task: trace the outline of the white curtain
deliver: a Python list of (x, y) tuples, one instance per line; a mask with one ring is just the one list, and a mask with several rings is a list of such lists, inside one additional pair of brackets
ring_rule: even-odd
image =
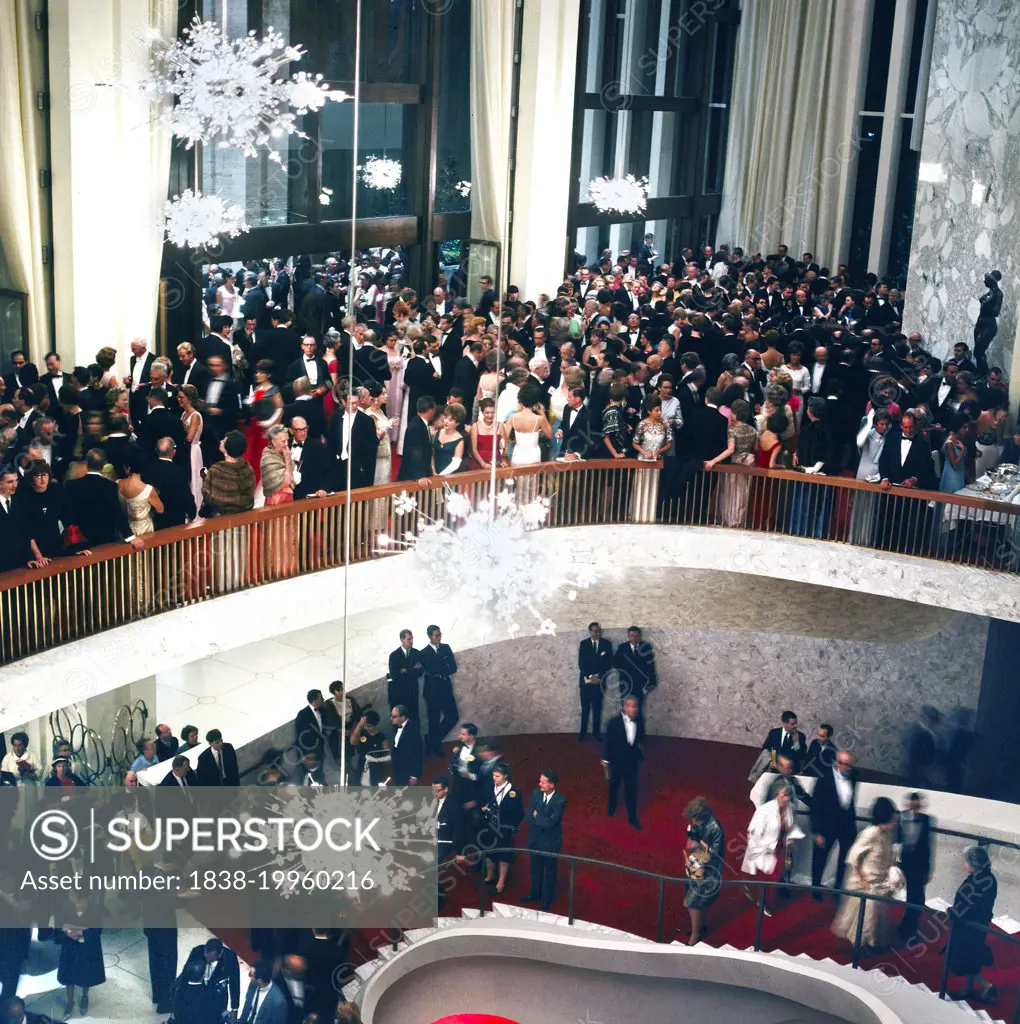
[(34, 20), (38, 4), (27, 0), (5, 0), (0, 5), (0, 242), (13, 289), (27, 293), (28, 331), (31, 358), (38, 363), (50, 346), (50, 310), (42, 256), (44, 214), (39, 187), (39, 172), (44, 163), (45, 123), (36, 105), (36, 93), (43, 89), (43, 34), (36, 31)]
[(471, 198), (472, 208), (472, 237), (501, 244), (505, 233), (509, 176), (508, 172), (513, 55), (514, 0), (472, 0), (470, 91), (473, 182)]
[(849, 191), (857, 149), (857, 85), (865, 23), (872, 6), (863, 0), (745, 0), (740, 24), (733, 85), (725, 177), (717, 240), (768, 254), (780, 243), (789, 244), (791, 253), (813, 252), (818, 260), (833, 266), (842, 258), (848, 231)]

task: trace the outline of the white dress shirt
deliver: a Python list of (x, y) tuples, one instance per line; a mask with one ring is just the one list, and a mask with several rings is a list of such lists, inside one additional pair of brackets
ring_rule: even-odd
[(318, 366), (315, 358), (304, 357), (303, 359), (305, 374), (313, 387), (319, 385), (318, 376)]
[(142, 379), (145, 362), (148, 358), (150, 353), (146, 350), (141, 357), (136, 358), (132, 373), (132, 385), (135, 390), (143, 383)]
[(634, 746), (636, 740), (637, 724), (635, 720), (624, 714), (623, 717), (625, 731), (627, 742), (629, 746)]
[(910, 449), (913, 440), (902, 436), (901, 441), (901, 465), (905, 465)]
[(812, 368), (811, 375), (811, 392), (815, 394), (819, 393), (821, 389), (821, 383), (826, 364), (822, 363), (816, 361)]
[(852, 806), (853, 798), (853, 787), (851, 781), (843, 775), (835, 767), (833, 770), (836, 792), (842, 808), (846, 810)]

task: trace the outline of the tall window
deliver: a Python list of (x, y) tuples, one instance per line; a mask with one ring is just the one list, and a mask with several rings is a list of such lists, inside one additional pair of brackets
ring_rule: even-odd
[[(721, 199), (738, 11), (730, 0), (705, 4), (687, 0), (582, 0), (573, 153), (574, 199), (570, 213), (570, 236), (575, 250), (591, 263), (603, 249), (635, 249), (648, 231), (656, 235), (656, 246), (665, 258), (672, 258), (684, 247), (712, 241)], [(647, 211), (641, 216), (601, 213), (588, 198), (588, 186), (592, 178), (629, 175), (648, 179)]]
[(889, 0), (874, 4), (863, 105), (858, 114), (859, 145), (848, 266), (852, 276), (860, 280), (869, 271), (901, 288), (905, 285), (919, 168), (920, 133), (915, 131), (915, 118), (922, 118), (927, 69), (924, 65), (926, 31), (930, 32), (929, 18), (934, 18), (934, 6), (927, 0)]

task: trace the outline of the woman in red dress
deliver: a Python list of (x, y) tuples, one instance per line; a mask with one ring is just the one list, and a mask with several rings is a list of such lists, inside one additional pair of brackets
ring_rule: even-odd
[[(777, 460), (782, 449), (782, 435), (788, 426), (788, 418), (784, 412), (774, 412), (768, 419), (761, 435), (755, 463), (758, 468), (769, 469), (775, 468)], [(750, 506), (751, 512), (750, 518), (751, 528), (757, 530), (766, 530), (771, 527), (773, 515), (770, 483), (766, 478), (756, 477), (752, 482)]]
[(476, 468), (488, 470), (492, 467), (494, 459), (498, 463), (506, 449), (505, 425), (495, 423), (496, 402), (492, 397), (484, 397), (479, 403), (480, 419), (471, 425), (469, 432), (472, 458)]
[(283, 407), (283, 400), (278, 387), (272, 383), (273, 362), (269, 360), (260, 360), (255, 367), (255, 381), (244, 401), (251, 415), (251, 421), (246, 429), (248, 445), (245, 455), (255, 474), (257, 489), (260, 485), (262, 453), (268, 444), (268, 433), (271, 427), (281, 422)]

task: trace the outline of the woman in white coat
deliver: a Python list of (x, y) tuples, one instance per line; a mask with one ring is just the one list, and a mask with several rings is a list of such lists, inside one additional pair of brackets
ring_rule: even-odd
[[(788, 863), (789, 839), (795, 828), (792, 803), (793, 787), (784, 779), (777, 776), (769, 790), (769, 799), (755, 811), (748, 828), (747, 847), (741, 868), (745, 875), (765, 881), (779, 881)], [(757, 904), (760, 898), (746, 885), (743, 890), (750, 901)], [(765, 896), (765, 915), (771, 917), (771, 912), (768, 906), (768, 892)]]

